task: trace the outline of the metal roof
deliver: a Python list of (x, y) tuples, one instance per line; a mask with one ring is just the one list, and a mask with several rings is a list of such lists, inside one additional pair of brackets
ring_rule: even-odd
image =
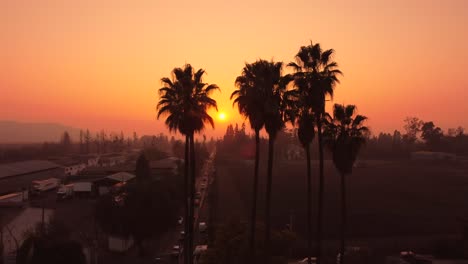
[(45, 170), (61, 167), (61, 166), (55, 163), (49, 161), (43, 160), (31, 160), (27, 161), (19, 162), (12, 163), (0, 164), (0, 178), (10, 177), (14, 176), (27, 174)]
[(116, 181), (127, 181), (132, 179), (136, 177), (134, 174), (132, 174), (125, 172), (119, 172), (105, 177)]

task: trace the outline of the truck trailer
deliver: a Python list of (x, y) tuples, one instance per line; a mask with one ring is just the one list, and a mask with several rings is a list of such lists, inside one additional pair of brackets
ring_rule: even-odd
[(55, 189), (59, 186), (60, 180), (56, 178), (48, 178), (50, 179), (42, 180), (36, 180), (32, 182), (32, 192), (36, 194), (39, 194), (43, 192)]

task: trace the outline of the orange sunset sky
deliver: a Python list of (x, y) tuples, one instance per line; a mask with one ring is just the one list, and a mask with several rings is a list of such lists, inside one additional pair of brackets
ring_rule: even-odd
[(318, 1), (314, 0), (266, 1), (241, 0), (157, 1), (82, 0), (78, 1), (50, 0), (0, 1), (0, 120), (13, 120), (31, 122), (55, 122), (80, 128), (101, 129), (129, 132), (136, 131), (140, 134), (166, 132), (162, 121), (156, 121), (157, 89), (161, 87), (160, 78), (170, 75), (172, 69), (187, 63), (207, 71), (205, 82), (218, 84), (222, 90), (214, 96), (227, 118), (224, 122), (218, 121), (216, 129), (207, 128), (206, 135), (220, 136), (224, 133), (227, 122), (242, 122), (228, 98), (234, 88), (235, 77), (239, 75), (244, 64), (260, 58), (291, 62), (301, 45), (307, 45), (312, 40), (336, 51), (336, 60), (344, 73), (333, 102), (357, 104), (360, 113), (369, 117), (369, 125), (375, 132), (401, 130), (405, 116), (417, 116), (426, 121), (433, 121), (445, 130), (450, 127), (462, 126), (468, 129), (468, 106), (465, 102), (468, 95), (468, 0), (380, 0)]

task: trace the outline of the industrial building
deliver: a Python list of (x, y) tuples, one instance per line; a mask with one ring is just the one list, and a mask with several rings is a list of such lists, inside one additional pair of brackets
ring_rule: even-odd
[(0, 164), (0, 194), (3, 194), (20, 191), (24, 189), (28, 189), (31, 185), (31, 182), (35, 180), (42, 180), (50, 178), (56, 178), (63, 179), (65, 176), (65, 171), (63, 167), (53, 162), (42, 160), (30, 160), (28, 161), (16, 162), (12, 163)]

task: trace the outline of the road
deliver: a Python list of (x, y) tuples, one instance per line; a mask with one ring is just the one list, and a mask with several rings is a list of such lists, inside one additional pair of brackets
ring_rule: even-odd
[[(214, 161), (217, 150), (213, 150), (210, 155), (203, 165), (200, 175), (196, 178), (195, 187), (195, 192), (201, 192), (199, 206), (195, 206), (194, 213), (194, 247), (201, 244), (206, 244), (206, 235), (199, 233), (199, 222), (206, 222), (207, 216), (207, 210), (208, 206), (207, 201), (207, 197), (208, 191), (213, 181)], [(182, 224), (175, 229), (169, 230), (159, 239), (156, 246), (151, 248), (156, 248), (158, 253), (157, 257), (162, 257), (161, 263), (183, 263), (183, 254), (180, 255), (179, 259), (174, 259), (169, 256), (174, 245), (179, 245), (182, 249), (183, 245), (183, 241), (180, 240), (181, 235), (180, 234), (184, 229), (184, 225)], [(184, 215), (182, 208), (179, 215)]]
[(202, 168), (200, 176), (196, 180), (196, 191), (201, 193), (201, 196), (199, 206), (195, 208), (194, 217), (194, 248), (198, 245), (207, 245), (207, 232), (201, 233), (199, 230), (199, 223), (203, 222), (207, 223), (208, 211), (209, 206), (207, 202), (207, 198), (209, 191), (213, 182), (214, 173), (214, 160), (216, 156), (216, 149), (214, 149), (205, 163)]

